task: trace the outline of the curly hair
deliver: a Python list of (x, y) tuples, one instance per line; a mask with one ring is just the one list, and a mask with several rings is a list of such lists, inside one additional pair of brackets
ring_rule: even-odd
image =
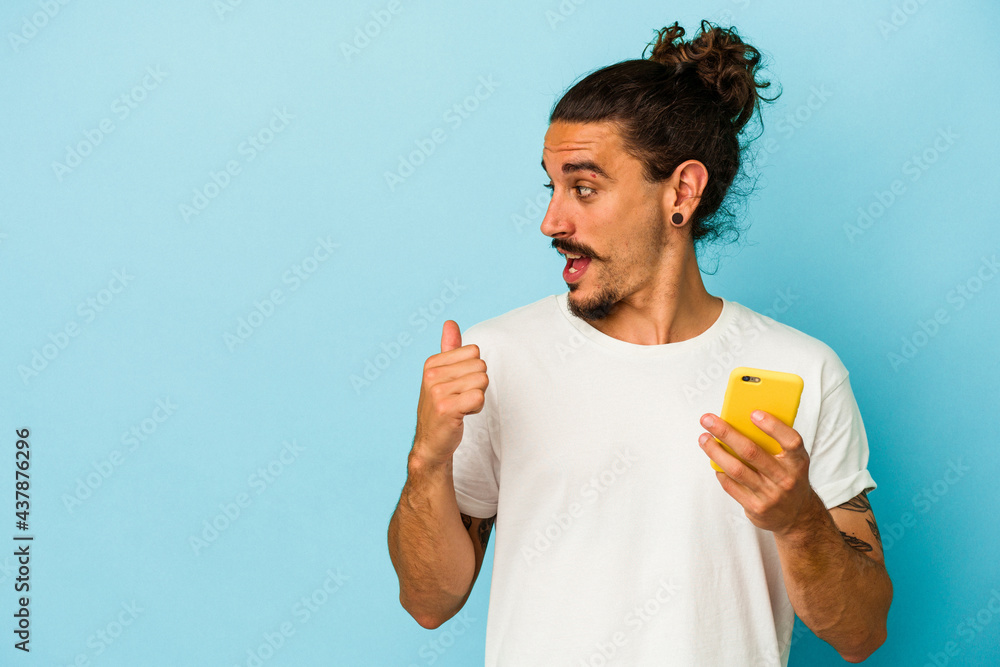
[(658, 31), (648, 60), (643, 49), (643, 59), (623, 61), (592, 72), (569, 89), (554, 106), (548, 122), (614, 122), (628, 154), (642, 162), (645, 179), (653, 183), (668, 179), (682, 162), (694, 159), (704, 164), (710, 176), (691, 220), (691, 239), (697, 245), (710, 243), (724, 237), (736, 241), (741, 234), (728, 205), (750, 193), (732, 187), (739, 173), (743, 154), (754, 138), (740, 144), (740, 135), (763, 101), (773, 102), (779, 95), (769, 99), (761, 96), (758, 89), (770, 87), (770, 82), (756, 80), (762, 57), (757, 49), (743, 41), (734, 28), (724, 29), (703, 19), (698, 35), (684, 42), (685, 31), (677, 22)]

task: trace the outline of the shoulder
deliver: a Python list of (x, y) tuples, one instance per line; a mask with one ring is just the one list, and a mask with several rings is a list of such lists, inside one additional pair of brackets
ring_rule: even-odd
[(556, 295), (549, 295), (530, 303), (513, 309), (502, 314), (476, 323), (463, 332), (463, 344), (469, 338), (468, 342), (499, 343), (513, 339), (528, 336), (535, 330), (547, 329), (552, 318), (559, 315)]
[(728, 330), (724, 334), (739, 336), (751, 346), (760, 357), (777, 359), (792, 372), (820, 377), (823, 394), (832, 389), (847, 379), (848, 370), (835, 350), (821, 339), (751, 309), (735, 301), (727, 301), (732, 310)]

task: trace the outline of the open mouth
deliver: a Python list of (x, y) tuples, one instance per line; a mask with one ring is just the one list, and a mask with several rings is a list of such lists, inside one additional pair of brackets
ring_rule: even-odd
[(564, 280), (569, 283), (579, 280), (586, 271), (592, 258), (570, 253), (564, 253), (566, 257), (567, 262), (563, 272)]

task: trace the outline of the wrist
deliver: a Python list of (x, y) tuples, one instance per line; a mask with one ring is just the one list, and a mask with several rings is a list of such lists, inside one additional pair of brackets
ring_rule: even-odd
[(427, 448), (415, 441), (408, 457), (408, 468), (411, 472), (446, 471), (451, 471), (453, 462), (451, 456), (444, 458), (435, 455), (429, 452)]
[(814, 490), (810, 489), (809, 496), (795, 522), (776, 534), (776, 538), (792, 543), (806, 543), (815, 539), (817, 534), (828, 528), (832, 523), (832, 519), (821, 498), (816, 494)]

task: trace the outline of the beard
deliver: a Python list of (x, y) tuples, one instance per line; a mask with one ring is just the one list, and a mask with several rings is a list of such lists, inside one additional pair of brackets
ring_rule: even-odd
[(644, 233), (633, 243), (629, 243), (628, 247), (633, 249), (631, 256), (610, 258), (609, 260), (593, 260), (587, 272), (592, 272), (596, 268), (593, 264), (598, 261), (601, 267), (607, 267), (607, 271), (601, 271), (601, 276), (594, 276), (592, 280), (600, 279), (595, 294), (581, 302), (576, 302), (570, 297), (580, 288), (578, 283), (569, 284), (570, 294), (568, 300), (569, 309), (576, 316), (590, 322), (603, 320), (612, 314), (620, 302), (635, 291), (637, 276), (649, 267), (643, 261), (649, 261), (649, 254), (645, 256), (634, 254), (638, 248), (644, 249), (647, 253), (655, 249), (658, 256), (667, 246), (667, 237), (662, 218), (654, 211), (649, 218), (649, 223)]
[[(612, 285), (602, 285), (599, 289), (597, 294), (581, 303), (574, 302), (572, 298), (568, 298), (568, 304), (571, 311), (575, 316), (588, 321), (599, 321), (609, 316), (622, 298), (621, 293)], [(570, 295), (577, 289), (577, 284), (570, 284)]]

